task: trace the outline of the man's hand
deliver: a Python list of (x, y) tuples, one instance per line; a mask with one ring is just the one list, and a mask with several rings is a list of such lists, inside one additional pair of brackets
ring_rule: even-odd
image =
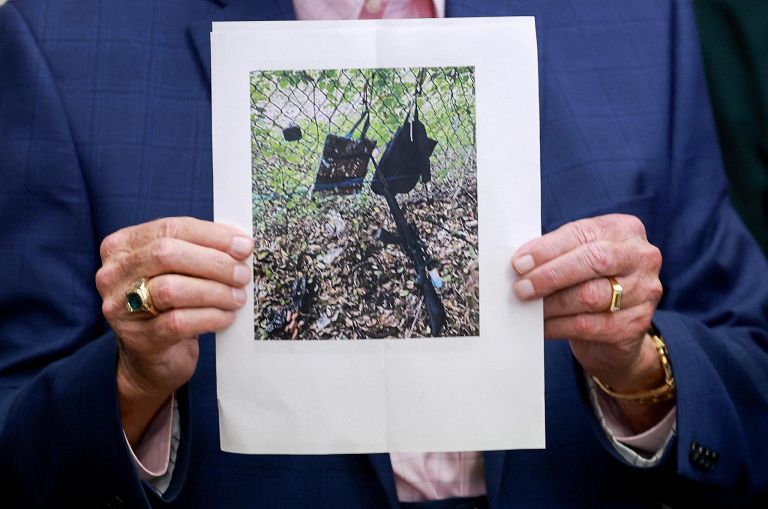
[[(190, 218), (167, 218), (119, 230), (105, 238), (100, 249), (102, 266), (96, 275), (96, 284), (103, 300), (102, 311), (119, 340), (119, 356), (117, 366), (117, 380), (123, 427), (130, 443), (136, 445), (155, 413), (174, 392), (190, 379), (196, 367), (199, 350), (197, 341), (200, 334), (223, 329), (233, 322), (236, 310), (246, 302), (245, 286), (251, 277), (251, 267), (243, 262), (253, 250), (252, 240), (236, 228)], [(130, 313), (125, 304), (125, 293), (137, 278), (145, 278), (158, 316), (147, 313)]]
[[(547, 339), (568, 339), (574, 356), (589, 374), (596, 376), (616, 391), (622, 393), (635, 393), (660, 386), (665, 378), (653, 341), (647, 332), (662, 292), (659, 276), (662, 259), (659, 249), (648, 242), (642, 222), (634, 216), (613, 214), (573, 222), (521, 246), (513, 257), (513, 267), (520, 277), (514, 285), (515, 294), (522, 300), (544, 298), (544, 332)], [(636, 431), (649, 428), (664, 415), (669, 405), (640, 404), (620, 401), (620, 405)], [(613, 292), (608, 277), (614, 277), (623, 287), (621, 310), (609, 312)]]

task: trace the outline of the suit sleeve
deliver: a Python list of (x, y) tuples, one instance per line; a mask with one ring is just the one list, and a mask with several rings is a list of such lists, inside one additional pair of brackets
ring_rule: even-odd
[[(768, 490), (768, 291), (768, 263), (730, 204), (700, 56), (694, 20), (688, 1), (671, 2), (672, 15), (669, 163), (664, 172), (657, 173), (663, 196), (657, 203), (655, 230), (648, 232), (649, 240), (661, 249), (664, 259), (661, 278), (666, 292), (653, 321), (667, 342), (677, 387), (677, 415), (676, 438), (669, 446), (663, 466), (673, 474), (666, 478), (685, 506), (698, 499), (708, 506), (722, 497), (723, 504), (735, 503), (739, 496)], [(613, 455), (616, 451), (606, 442)]]
[[(115, 374), (117, 353), (116, 340), (101, 315), (101, 300), (95, 288), (94, 275), (99, 266), (98, 243), (93, 230), (87, 183), (83, 180), (78, 153), (58, 91), (44, 55), (19, 10), (12, 3), (0, 8), (0, 221), (0, 431), (0, 476), (4, 500), (14, 500), (8, 507), (101, 506), (148, 507), (146, 493), (132, 463), (121, 429)], [(178, 475), (179, 481), (166, 494), (172, 498), (184, 476)]]

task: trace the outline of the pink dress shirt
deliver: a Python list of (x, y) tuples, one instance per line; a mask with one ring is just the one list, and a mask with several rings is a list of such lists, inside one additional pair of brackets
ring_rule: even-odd
[(445, 0), (309, 0), (293, 0), (297, 20), (332, 20), (355, 19), (444, 17)]
[[(399, 501), (411, 502), (483, 495), (486, 491), (482, 452), (467, 452), (417, 453), (390, 453)], [(445, 13), (445, 0), (293, 0), (298, 20), (443, 17)], [(663, 420), (651, 429), (639, 435), (633, 435), (624, 421), (620, 411), (610, 399), (590, 386), (593, 405), (610, 440), (624, 457), (638, 466), (651, 466), (672, 435), (675, 422), (675, 409), (671, 410)], [(172, 427), (173, 403), (169, 402), (158, 414), (150, 425), (134, 456), (141, 477), (146, 480), (159, 479), (168, 471), (171, 457)], [(635, 451), (651, 453), (651, 457), (640, 455)]]

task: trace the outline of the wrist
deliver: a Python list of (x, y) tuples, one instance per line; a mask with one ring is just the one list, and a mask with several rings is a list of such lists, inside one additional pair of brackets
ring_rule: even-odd
[[(604, 381), (593, 375), (592, 378), (601, 391), (609, 396), (618, 404), (634, 432), (639, 433), (649, 429), (659, 422), (675, 404), (676, 392), (675, 382), (668, 356), (666, 345), (661, 337), (654, 329), (644, 337), (635, 371), (631, 371), (621, 380), (625, 383), (615, 382), (614, 386), (607, 385)], [(647, 348), (650, 343), (652, 352)]]
[(130, 445), (134, 448), (138, 445), (147, 427), (157, 412), (172, 395), (173, 391), (168, 392), (160, 391), (148, 391), (132, 377), (119, 361), (116, 374), (117, 382), (118, 399), (123, 430)]
[(608, 374), (599, 377), (599, 380), (609, 387), (613, 392), (623, 394), (632, 394), (644, 392), (662, 386), (665, 381), (665, 371), (655, 342), (651, 334), (646, 333), (641, 342), (635, 361), (619, 373)]

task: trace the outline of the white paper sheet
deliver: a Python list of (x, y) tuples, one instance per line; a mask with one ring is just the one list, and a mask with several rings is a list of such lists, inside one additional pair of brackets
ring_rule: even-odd
[(296, 341), (259, 341), (254, 338), (253, 284), (248, 288), (249, 300), (232, 327), (216, 336), (217, 382), (222, 451), (253, 454), (312, 454), (425, 451), (491, 450), (544, 447), (543, 320), (541, 302), (519, 303), (510, 290), (514, 277), (509, 261), (517, 246), (540, 234), (538, 73), (534, 18), (517, 18), (374, 21), (354, 22), (261, 22), (215, 23), (212, 35), (213, 144), (215, 219), (253, 233), (251, 172), (252, 168), (250, 75), (253, 71), (336, 69), (474, 67), (476, 106), (477, 193), (479, 241), (479, 337)]

